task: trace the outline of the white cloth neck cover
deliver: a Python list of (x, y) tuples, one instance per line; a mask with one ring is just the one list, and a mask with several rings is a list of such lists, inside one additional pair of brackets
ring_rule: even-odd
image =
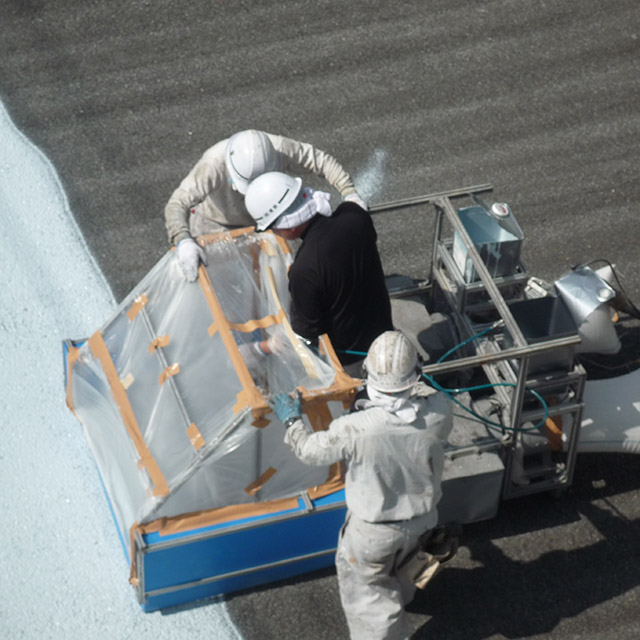
[(418, 402), (410, 399), (412, 388), (399, 393), (389, 394), (380, 391), (367, 384), (367, 393), (369, 397), (369, 401), (363, 402), (364, 408), (368, 408), (372, 406), (377, 406), (382, 408), (396, 416), (403, 422), (409, 424), (416, 420), (418, 409)]
[(276, 221), (271, 228), (280, 229), (290, 229), (299, 226), (312, 219), (316, 214), (320, 214), (330, 218), (332, 214), (330, 203), (330, 194), (322, 191), (317, 191), (307, 187), (303, 189), (294, 202)]

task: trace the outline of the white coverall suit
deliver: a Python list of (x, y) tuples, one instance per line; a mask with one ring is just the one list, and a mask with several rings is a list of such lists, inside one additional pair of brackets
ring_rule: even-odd
[[(207, 150), (170, 197), (165, 207), (165, 220), (169, 241), (176, 246), (182, 239), (222, 230), (226, 228), (255, 226), (255, 222), (246, 209), (243, 195), (232, 188), (225, 160), (228, 139), (224, 139)], [(352, 179), (335, 158), (307, 143), (276, 135), (267, 133), (276, 153), (277, 163), (275, 170), (287, 173), (315, 173), (322, 177), (338, 191), (342, 198), (356, 193)]]
[(342, 605), (346, 616), (352, 640), (399, 639), (409, 637), (404, 606), (414, 598), (415, 586), (396, 569), (403, 559), (417, 546), (419, 536), (436, 525), (438, 521), (436, 505), (440, 499), (444, 457), (443, 445), (452, 429), (452, 405), (449, 397), (419, 382), (414, 388), (409, 401), (414, 408), (412, 420), (401, 412), (394, 414), (371, 401), (357, 401), (365, 408), (334, 420), (327, 431), (313, 432), (299, 419), (287, 430), (285, 441), (304, 463), (324, 466), (344, 459), (347, 465), (345, 494), (348, 512), (336, 552), (336, 565)]

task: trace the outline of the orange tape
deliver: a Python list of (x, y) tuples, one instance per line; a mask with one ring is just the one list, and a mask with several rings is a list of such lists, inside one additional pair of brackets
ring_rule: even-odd
[(308, 489), (307, 492), (311, 499), (317, 499), (336, 492), (344, 488), (344, 481), (345, 467), (341, 461), (330, 466), (329, 474), (326, 482), (321, 485)]
[(247, 234), (251, 232), (255, 231), (255, 227), (242, 227), (208, 234), (204, 234), (197, 237), (197, 242), (202, 246), (218, 242), (227, 239), (229, 236), (234, 237)]
[(160, 337), (155, 338), (151, 343), (148, 348), (149, 353), (151, 354), (158, 348), (167, 346), (170, 342), (170, 335), (165, 335)]
[(353, 378), (345, 372), (337, 356), (330, 340), (327, 334), (320, 335), (319, 343), (330, 361), (336, 372), (336, 377), (334, 383), (338, 386), (353, 387), (354, 383), (358, 387), (361, 383), (360, 379)]
[(277, 243), (281, 250), (283, 254), (292, 254), (291, 248), (287, 240), (286, 240), (271, 231), (268, 233), (272, 233), (275, 238)]
[[(236, 520), (297, 509), (299, 505), (297, 497), (293, 497), (269, 501), (227, 506), (204, 511), (200, 511), (171, 517), (165, 517), (143, 524), (134, 523), (133, 528), (137, 529), (141, 534), (158, 533), (164, 536), (215, 525)], [(319, 496), (326, 495), (341, 489), (344, 484), (334, 483), (330, 490), (328, 485), (323, 484), (308, 490)], [(322, 491), (326, 487), (326, 492)]]
[(148, 303), (148, 297), (144, 293), (137, 297), (127, 313), (128, 319), (132, 322), (138, 314), (143, 307)]
[(205, 441), (201, 433), (198, 429), (195, 423), (191, 423), (186, 432), (188, 436), (193, 447), (198, 451), (205, 445)]
[[(260, 249), (268, 256), (272, 257), (276, 257), (278, 254), (276, 246), (273, 245), (264, 235), (260, 239)], [(272, 237), (276, 237), (275, 234), (272, 234)]]
[[(314, 431), (327, 430), (333, 419), (327, 403), (326, 399), (319, 397), (315, 397), (310, 399), (304, 406), (303, 411), (307, 416)], [(308, 490), (308, 494), (312, 499), (324, 496), (337, 490), (344, 485), (344, 467), (343, 463), (339, 462), (330, 466), (329, 473), (327, 480), (324, 484)]]
[(253, 419), (251, 424), (255, 427), (260, 429), (264, 428), (269, 425), (271, 421), (262, 415), (260, 415)]
[(80, 356), (80, 348), (73, 346), (68, 346), (67, 363), (66, 361), (67, 369), (66, 403), (66, 404), (75, 416), (72, 397), (73, 395), (73, 386), (72, 382), (73, 374), (73, 366)]
[(246, 493), (252, 496), (256, 494), (264, 485), (277, 471), (274, 467), (270, 467), (255, 481), (246, 488), (244, 490)]
[(237, 402), (233, 409), (235, 413), (239, 413), (245, 406), (250, 406), (255, 410), (268, 411), (268, 406), (265, 399), (257, 388), (241, 355), (228, 323), (219, 302), (204, 266), (200, 264), (198, 281), (214, 321), (213, 325), (209, 327), (209, 334), (213, 335), (218, 330), (243, 388), (237, 397)]
[(129, 581), (133, 586), (138, 587), (139, 583), (139, 580), (137, 576), (137, 570), (136, 555), (135, 551), (136, 547), (135, 542), (135, 535), (136, 531), (140, 529), (138, 523), (134, 522), (130, 529), (129, 533), (130, 565), (130, 574)]
[(314, 431), (326, 430), (333, 419), (326, 400), (317, 398), (314, 398), (305, 403), (304, 408), (304, 412), (308, 417), (311, 425)]
[(268, 315), (260, 319), (251, 320), (244, 323), (229, 323), (229, 327), (234, 330), (241, 332), (249, 333), (257, 329), (265, 329), (276, 324), (281, 324), (286, 317), (285, 311), (282, 308), (277, 315)]
[(175, 363), (167, 367), (166, 367), (159, 377), (159, 384), (161, 385), (169, 378), (176, 375), (180, 372), (180, 368), (178, 363)]
[(118, 407), (125, 426), (140, 458), (139, 463), (144, 466), (154, 486), (153, 496), (167, 496), (170, 491), (163, 474), (148, 449), (141, 434), (131, 406), (107, 347), (101, 334), (97, 331), (88, 341), (93, 355), (100, 363), (110, 385), (111, 392)]
[(547, 418), (544, 425), (545, 433), (549, 442), (549, 446), (552, 451), (563, 451), (562, 432), (562, 415), (555, 416)]

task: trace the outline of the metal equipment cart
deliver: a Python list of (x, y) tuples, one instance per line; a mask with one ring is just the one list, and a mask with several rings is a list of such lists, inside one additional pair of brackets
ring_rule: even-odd
[[(574, 472), (586, 374), (582, 366), (574, 363), (573, 354), (580, 340), (575, 325), (556, 321), (564, 318), (562, 301), (556, 297), (526, 298), (525, 291), (529, 276), (520, 260), (507, 275), (492, 276), (453, 204), (468, 201), (484, 205), (478, 196), (493, 191), (492, 185), (486, 184), (373, 206), (370, 213), (375, 214), (422, 205), (432, 209), (435, 215), (430, 268), (428, 280), (389, 292), (395, 298), (428, 293), (427, 311), (442, 310), (453, 318), (462, 341), (473, 346), (471, 355), (424, 366), (424, 373), (431, 376), (481, 368), (504, 411), (498, 430), (505, 470), (501, 497), (506, 499), (538, 492), (563, 490), (571, 484)], [(465, 277), (453, 255), (455, 241), (462, 247), (475, 272), (475, 278)]]

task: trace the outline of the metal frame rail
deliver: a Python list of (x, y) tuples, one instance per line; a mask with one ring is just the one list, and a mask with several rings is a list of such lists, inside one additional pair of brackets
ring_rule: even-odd
[[(468, 337), (474, 334), (473, 324), (467, 313), (467, 303), (465, 290), (459, 295), (451, 290), (450, 284), (444, 276), (443, 269), (452, 269), (453, 260), (442, 259), (448, 245), (442, 241), (443, 225), (445, 219), (462, 242), (479, 278), (480, 284), (474, 283), (466, 288), (485, 291), (491, 301), (488, 306), (497, 312), (510, 336), (512, 346), (506, 348), (492, 338), (477, 342), (475, 355), (423, 367), (423, 373), (434, 375), (482, 366), (485, 374), (491, 383), (510, 382), (516, 386), (510, 395), (502, 386), (496, 387), (497, 394), (509, 410), (509, 436), (505, 434), (506, 467), (503, 497), (508, 498), (523, 494), (567, 487), (572, 481), (582, 409), (582, 396), (585, 374), (580, 365), (567, 375), (547, 380), (539, 380), (529, 377), (529, 360), (532, 356), (577, 345), (580, 341), (578, 334), (545, 340), (532, 344), (528, 343), (513, 316), (500, 289), (514, 282), (523, 282), (527, 277), (523, 267), (514, 279), (492, 277), (452, 204), (451, 200), (494, 190), (490, 183), (474, 186), (380, 204), (371, 207), (370, 213), (377, 214), (424, 204), (434, 205), (436, 216), (428, 280), (417, 285), (396, 290), (391, 293), (394, 298), (429, 291), (433, 302), (436, 282), (444, 294), (456, 320)], [(544, 412), (524, 411), (523, 406), (526, 389), (538, 387), (542, 393), (546, 387), (563, 387), (571, 389), (571, 400), (549, 408), (549, 417), (571, 415), (573, 419), (566, 449), (565, 470), (561, 473), (530, 485), (518, 486), (511, 482), (514, 454), (519, 435), (518, 430), (525, 422), (544, 417)], [(516, 374), (509, 361), (517, 361)], [(452, 277), (452, 281), (460, 283), (461, 277)]]

